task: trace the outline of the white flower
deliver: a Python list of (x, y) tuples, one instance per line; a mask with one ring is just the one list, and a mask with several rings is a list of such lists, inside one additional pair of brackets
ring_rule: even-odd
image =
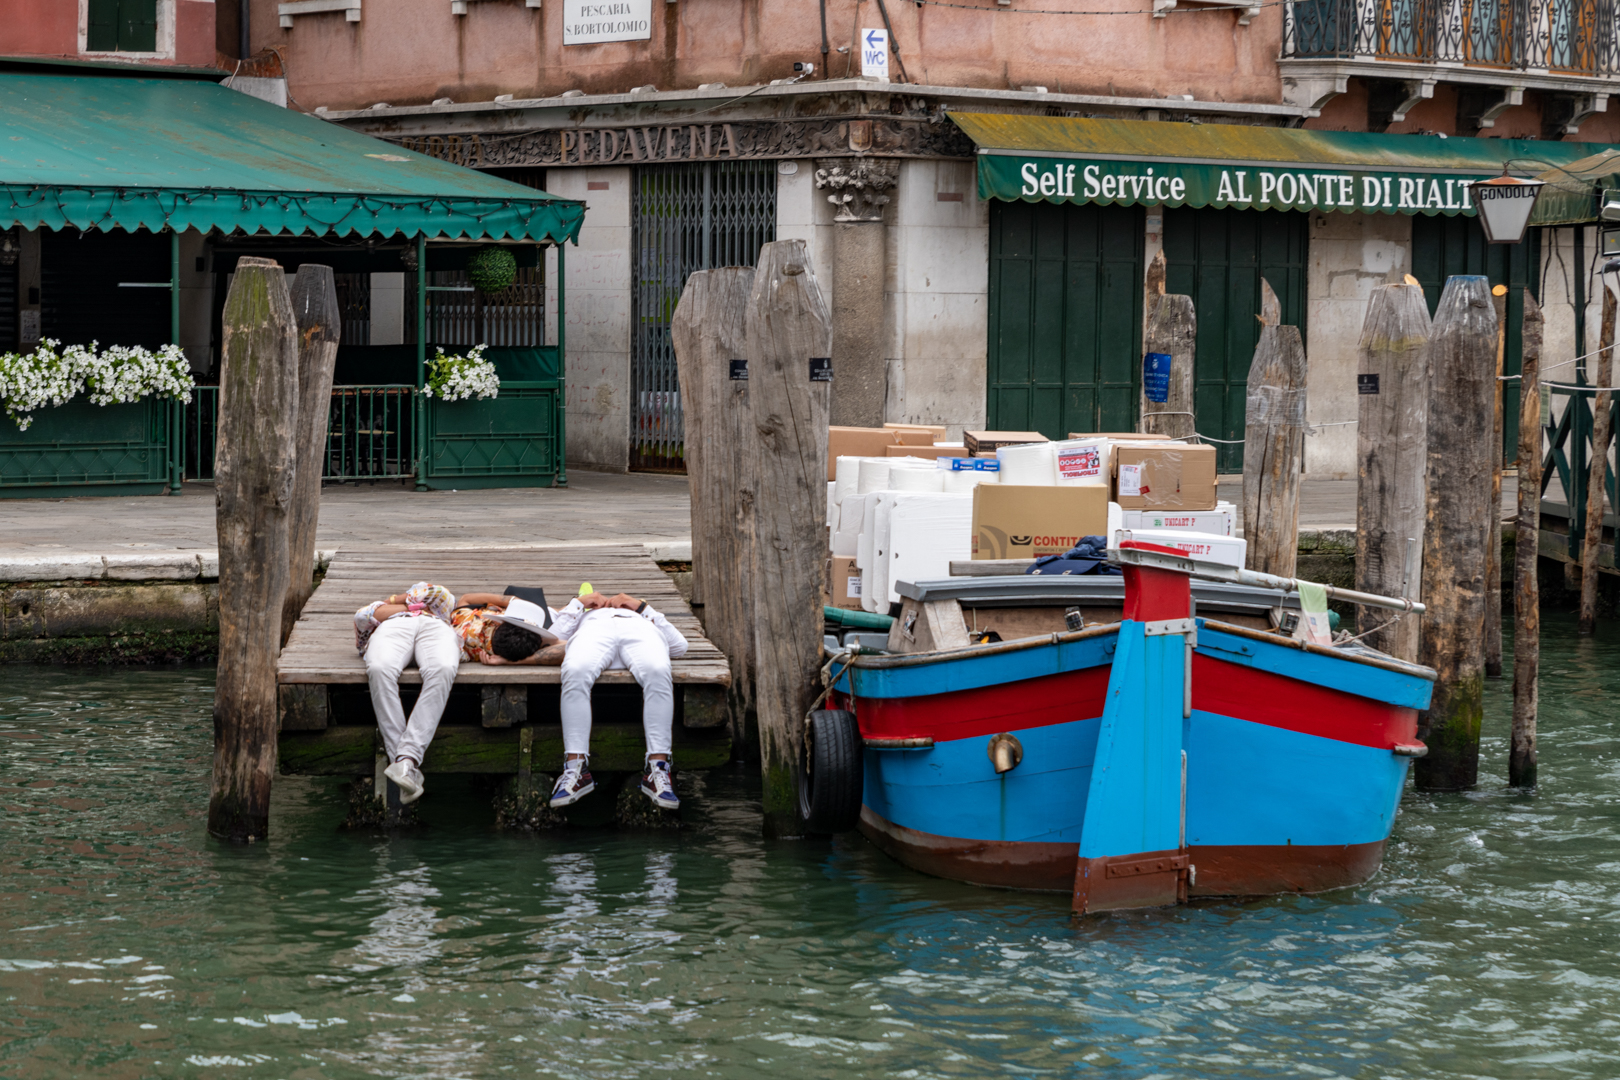
[(22, 431), (32, 423), (32, 413), (43, 407), (61, 406), (88, 389), (91, 401), (98, 405), (133, 402), (152, 395), (175, 397), (189, 404), (194, 384), (187, 361), (179, 345), (165, 345), (155, 354), (141, 347), (114, 346), (98, 354), (96, 341), (89, 346), (70, 346), (58, 352), (59, 342), (46, 337), (32, 354), (0, 353), (0, 403)]
[(442, 349), (437, 349), (435, 358), (427, 362), (428, 376), (423, 392), (428, 396), (453, 401), (476, 397), (483, 399), (498, 397), (500, 381), (493, 363), (482, 358), (487, 345), (476, 345), (467, 355), (446, 355)]

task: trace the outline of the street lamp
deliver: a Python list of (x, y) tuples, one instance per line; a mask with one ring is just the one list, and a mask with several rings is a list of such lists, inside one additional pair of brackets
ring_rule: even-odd
[(1470, 185), (1471, 197), (1488, 242), (1494, 244), (1517, 244), (1522, 240), (1539, 193), (1545, 185), (1545, 181), (1521, 179), (1507, 175), (1504, 167), (1504, 175), (1488, 180), (1476, 182)]

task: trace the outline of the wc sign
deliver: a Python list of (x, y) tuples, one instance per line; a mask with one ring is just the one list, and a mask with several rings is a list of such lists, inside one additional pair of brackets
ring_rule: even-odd
[(889, 41), (887, 29), (863, 29), (861, 34), (862, 77), (888, 82), (889, 78)]

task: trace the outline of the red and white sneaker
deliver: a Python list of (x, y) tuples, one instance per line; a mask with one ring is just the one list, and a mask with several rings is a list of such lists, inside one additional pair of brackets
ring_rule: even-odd
[(667, 760), (650, 761), (640, 786), (640, 791), (662, 810), (679, 809), (680, 801), (674, 790), (672, 770)]
[(566, 763), (564, 771), (556, 782), (548, 804), (555, 809), (573, 804), (594, 790), (595, 784), (583, 761), (577, 759)]

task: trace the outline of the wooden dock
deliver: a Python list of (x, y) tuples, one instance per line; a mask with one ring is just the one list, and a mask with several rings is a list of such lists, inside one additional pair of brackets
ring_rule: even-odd
[[(731, 756), (724, 695), (732, 677), (726, 657), (710, 642), (671, 580), (639, 545), (581, 546), (537, 548), (355, 548), (339, 550), (306, 607), (278, 661), (281, 772), (357, 776), (374, 774), (381, 758), (363, 660), (354, 647), (353, 615), (361, 606), (425, 580), (445, 586), (458, 596), (470, 591), (503, 592), (509, 585), (542, 587), (552, 608), (561, 608), (586, 580), (606, 593), (628, 592), (662, 612), (690, 643), (686, 656), (673, 661), (677, 715), (675, 755), (678, 767), (699, 768), (721, 764)], [(557, 710), (561, 673), (558, 667), (489, 666), (463, 661), (443, 721), (423, 764), (424, 773), (463, 772), (527, 775), (531, 771), (554, 771), (561, 762), (561, 730)], [(628, 671), (610, 668), (600, 679), (593, 697), (592, 771), (638, 771), (643, 765), (639, 690)], [(410, 667), (399, 680), (407, 698), (421, 677)]]

